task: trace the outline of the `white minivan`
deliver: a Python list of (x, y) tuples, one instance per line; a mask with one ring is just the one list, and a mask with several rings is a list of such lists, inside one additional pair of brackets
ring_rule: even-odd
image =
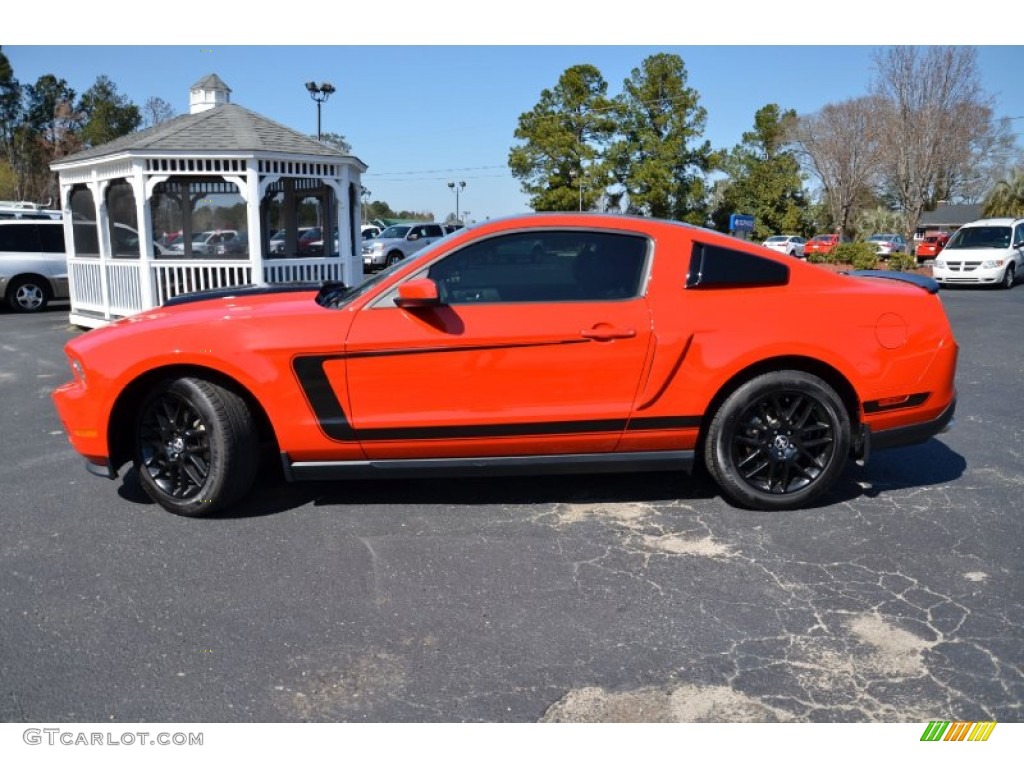
[(999, 285), (1004, 288), (1012, 288), (1017, 279), (1024, 277), (1024, 219), (1001, 218), (982, 219), (965, 225), (953, 234), (944, 249), (936, 258), (933, 268), (933, 278), (943, 285), (968, 284), (982, 284)]
[(0, 299), (12, 310), (18, 312), (42, 311), (51, 299), (68, 299), (68, 271), (62, 222), (58, 220), (19, 219), (0, 220)]

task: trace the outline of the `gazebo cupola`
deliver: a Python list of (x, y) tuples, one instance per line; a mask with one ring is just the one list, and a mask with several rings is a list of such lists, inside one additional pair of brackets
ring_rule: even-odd
[(192, 86), (190, 90), (190, 114), (195, 114), (230, 102), (231, 89), (215, 74), (210, 74), (203, 78)]
[(368, 167), (357, 158), (230, 102), (231, 89), (215, 74), (209, 74), (190, 88), (190, 113), (64, 158), (51, 166), (59, 175), (68, 261), (72, 323), (92, 327), (157, 306), (178, 294), (247, 284), (339, 280), (353, 286), (362, 280), (359, 226), (361, 175)]

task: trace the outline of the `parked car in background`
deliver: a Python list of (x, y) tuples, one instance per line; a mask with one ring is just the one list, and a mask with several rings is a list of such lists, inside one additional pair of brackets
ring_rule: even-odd
[(765, 247), (796, 258), (803, 258), (805, 249), (805, 239), (801, 237), (793, 235), (776, 235), (769, 238), (762, 243)]
[[(288, 232), (284, 229), (280, 229), (275, 231), (268, 241), (269, 255), (278, 256), (286, 255), (287, 245), (287, 238)], [(297, 233), (297, 241), (300, 241), (309, 234), (309, 228), (300, 228)]]
[[(256, 286), (179, 297), (151, 312), (77, 336), (65, 346), (72, 377), (52, 394), (68, 439), (94, 472), (112, 478), (129, 462), (143, 490), (167, 511), (192, 517), (218, 513), (249, 493), (261, 471), (260, 457), (279, 457), (287, 480), (668, 470), (686, 472), (701, 460), (730, 504), (762, 510), (801, 509), (836, 487), (851, 459), (877, 459), (881, 449), (922, 442), (946, 429), (955, 413), (957, 345), (933, 280), (914, 274), (869, 272), (840, 275), (716, 232), (670, 221), (615, 215), (562, 213), (491, 220), (439, 240), (359, 285)], [(545, 256), (535, 263), (521, 259), (538, 244)]]
[(906, 244), (904, 239), (901, 235), (893, 233), (882, 233), (878, 234), (874, 234), (867, 238), (865, 241), (875, 247), (876, 256), (887, 257), (893, 254), (906, 252)]
[(0, 220), (0, 299), (14, 312), (41, 312), (52, 299), (68, 299), (68, 270), (62, 221), (49, 219), (12, 218)]
[(381, 227), (371, 224), (361, 225), (361, 239), (366, 240), (378, 237), (383, 230)]
[[(211, 230), (193, 234), (191, 242), (191, 257), (204, 257), (214, 255), (212, 249), (221, 243), (234, 237), (238, 234), (236, 230)], [(171, 254), (181, 257), (187, 255), (183, 236), (179, 236), (168, 246), (168, 250)]]
[(930, 259), (934, 259), (941, 252), (948, 242), (950, 238), (950, 233), (936, 233), (938, 234), (926, 235), (916, 248), (916, 256), (919, 261)]
[(980, 220), (964, 225), (953, 234), (933, 265), (933, 278), (943, 285), (968, 284), (998, 285), (1009, 290), (1024, 273), (1024, 219), (994, 218)]
[(804, 253), (806, 257), (812, 254), (819, 254), (824, 255), (830, 253), (840, 241), (840, 236), (837, 234), (820, 234), (805, 243)]
[(299, 236), (297, 240), (297, 250), (299, 254), (306, 255), (320, 255), (322, 252), (323, 231), (322, 227), (310, 227), (299, 231)]
[(378, 270), (394, 264), (430, 244), (442, 238), (447, 234), (441, 223), (424, 223), (408, 225), (395, 225), (388, 227), (376, 238), (363, 242), (362, 250), (365, 271)]
[(247, 232), (241, 232), (231, 238), (223, 239), (212, 247), (212, 256), (219, 258), (244, 258), (248, 256), (248, 237)]

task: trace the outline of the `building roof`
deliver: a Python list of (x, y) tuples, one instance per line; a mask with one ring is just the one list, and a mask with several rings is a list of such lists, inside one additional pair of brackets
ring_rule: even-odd
[(974, 204), (955, 204), (939, 203), (934, 211), (923, 212), (919, 220), (918, 227), (937, 226), (959, 226), (981, 218), (981, 206)]
[[(235, 104), (224, 104), (198, 113), (179, 116), (147, 129), (121, 137), (110, 142), (70, 155), (50, 165), (56, 169), (72, 163), (130, 152), (151, 154), (188, 152), (197, 154), (245, 151), (309, 155), (335, 159), (352, 156), (342, 154), (335, 148)], [(199, 82), (214, 78), (220, 81), (214, 74)]]

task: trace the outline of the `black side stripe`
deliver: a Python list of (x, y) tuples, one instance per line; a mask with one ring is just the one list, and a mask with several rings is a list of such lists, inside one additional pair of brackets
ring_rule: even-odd
[(483, 424), (419, 427), (399, 427), (355, 430), (350, 423), (329, 382), (323, 367), (325, 361), (343, 359), (344, 355), (332, 355), (297, 357), (293, 362), (293, 369), (323, 431), (331, 439), (342, 442), (362, 441), (413, 440), (495, 437), (511, 437), (632, 431), (653, 431), (698, 428), (702, 419), (697, 416), (564, 421), (511, 424)]
[(329, 360), (342, 359), (345, 355), (316, 356), (298, 357), (293, 360), (293, 369), (306, 396), (321, 428), (327, 436), (333, 440), (347, 442), (356, 440), (355, 434), (341, 405), (338, 401), (324, 371), (323, 364)]

